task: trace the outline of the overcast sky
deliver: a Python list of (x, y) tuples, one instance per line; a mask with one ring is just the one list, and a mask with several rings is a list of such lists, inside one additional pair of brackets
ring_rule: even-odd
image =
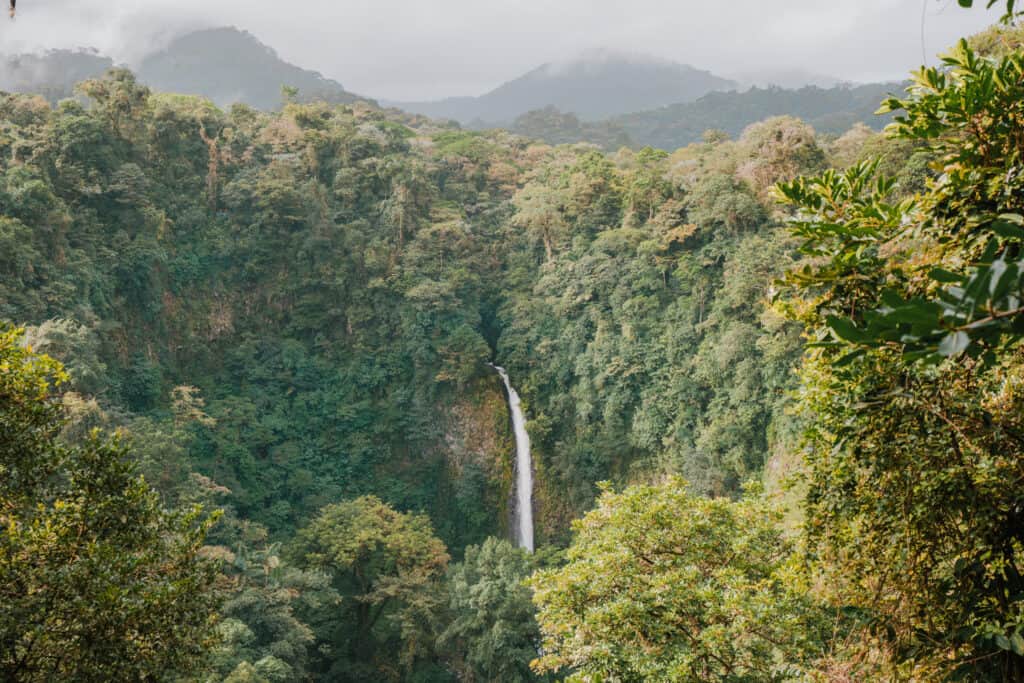
[(284, 59), (338, 80), (350, 91), (376, 97), (405, 100), (479, 94), (544, 62), (563, 60), (592, 47), (645, 53), (686, 63), (727, 76), (776, 68), (799, 68), (856, 82), (898, 78), (962, 36), (979, 30), (998, 19), (998, 11), (963, 10), (950, 0), (19, 0), (17, 20), (0, 22), (0, 51), (12, 52), (64, 47), (94, 47), (128, 64), (180, 31), (229, 24), (248, 30), (275, 49)]

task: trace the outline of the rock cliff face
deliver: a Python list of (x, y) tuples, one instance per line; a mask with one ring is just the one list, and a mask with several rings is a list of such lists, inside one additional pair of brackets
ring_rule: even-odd
[[(448, 471), (448, 482), (455, 496), (450, 504), (457, 506), (460, 523), (466, 526), (459, 531), (490, 529), (489, 533), (511, 539), (513, 513), (515, 442), (506, 394), (500, 379), (496, 374), (478, 380), (441, 409), (444, 423), (443, 451)], [(566, 536), (569, 523), (576, 515), (547, 473), (543, 453), (534, 449), (534, 481), (533, 502), (536, 547)], [(478, 495), (486, 496), (482, 502)]]
[(538, 548), (544, 545), (567, 542), (570, 536), (571, 522), (580, 515), (570, 507), (569, 500), (560, 490), (545, 466), (545, 459), (542, 452), (534, 448), (534, 490), (533, 494), (535, 543)]
[[(510, 496), (512, 492), (515, 445), (504, 388), (497, 375), (487, 375), (479, 379), (441, 408), (444, 430), (442, 447), (446, 461), (450, 485), (455, 495), (452, 502), (459, 512), (454, 516), (471, 531), (470, 536), (480, 535), (484, 530), (505, 537), (509, 537), (511, 518)], [(484, 505), (478, 498), (484, 495)], [(475, 540), (482, 541), (486, 534)]]

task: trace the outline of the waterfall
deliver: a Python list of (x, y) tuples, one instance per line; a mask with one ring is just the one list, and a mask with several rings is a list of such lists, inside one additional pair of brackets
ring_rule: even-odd
[(520, 397), (514, 389), (504, 368), (492, 364), (504, 382), (507, 391), (515, 438), (516, 453), (515, 466), (515, 530), (518, 546), (534, 552), (534, 534), (532, 500), (533, 476), (530, 440), (525, 424), (525, 417), (521, 407)]

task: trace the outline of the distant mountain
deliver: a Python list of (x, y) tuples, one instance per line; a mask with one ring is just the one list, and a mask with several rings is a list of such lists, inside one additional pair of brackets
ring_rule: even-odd
[(827, 75), (796, 68), (790, 69), (768, 69), (748, 71), (729, 76), (739, 84), (741, 91), (754, 87), (764, 88), (777, 87), (787, 89), (798, 89), (809, 86), (827, 89), (846, 84), (843, 80)]
[(157, 90), (202, 95), (222, 106), (240, 102), (265, 110), (279, 108), (282, 100), (281, 88), (285, 85), (298, 88), (301, 101), (322, 100), (334, 103), (345, 104), (364, 99), (345, 90), (342, 85), (313, 71), (303, 69), (282, 60), (274, 51), (247, 32), (234, 28), (226, 27), (196, 31), (179, 37), (165, 49), (145, 58), (137, 70), (140, 79)]
[(388, 102), (389, 105), (436, 118), (450, 118), (465, 124), (507, 124), (526, 112), (552, 106), (563, 112), (573, 113), (582, 120), (589, 121), (675, 103), (692, 101), (709, 92), (736, 88), (736, 83), (690, 66), (643, 56), (630, 55), (604, 50), (588, 51), (568, 62), (545, 64), (479, 97), (459, 97), (430, 102)]
[[(342, 85), (313, 71), (303, 69), (284, 61), (270, 48), (248, 33), (235, 28), (215, 28), (188, 33), (176, 39), (165, 49), (148, 56), (134, 69), (139, 79), (156, 90), (205, 96), (223, 107), (240, 101), (265, 111), (279, 108), (282, 102), (282, 85), (298, 88), (300, 101), (322, 100), (333, 103), (346, 104), (363, 98), (346, 91)], [(36, 55), (0, 56), (0, 91), (40, 93), (53, 101), (72, 96), (75, 83), (99, 76), (115, 65), (114, 61), (93, 51), (56, 50)]]
[(41, 94), (52, 102), (71, 96), (75, 85), (79, 82), (101, 75), (114, 65), (113, 60), (90, 50), (52, 50), (45, 53), (7, 56), (0, 56), (0, 91)]
[(811, 86), (793, 90), (778, 88), (753, 88), (745, 92), (710, 93), (693, 102), (614, 117), (607, 123), (625, 131), (635, 143), (673, 150), (699, 140), (706, 130), (719, 129), (735, 137), (748, 125), (772, 116), (789, 115), (798, 117), (811, 124), (818, 132), (840, 134), (860, 121), (878, 130), (892, 119), (888, 116), (874, 116), (875, 112), (888, 94), (900, 92), (904, 86), (899, 83), (881, 83), (856, 86), (838, 86), (826, 89)]

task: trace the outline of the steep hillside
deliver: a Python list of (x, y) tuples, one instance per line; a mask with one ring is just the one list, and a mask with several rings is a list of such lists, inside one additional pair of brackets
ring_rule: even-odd
[(510, 122), (523, 113), (550, 106), (572, 113), (584, 120), (593, 120), (695, 99), (711, 91), (731, 89), (735, 86), (733, 82), (687, 65), (604, 50), (587, 51), (567, 62), (545, 64), (479, 97), (461, 97), (432, 102), (395, 102), (390, 104), (406, 110), (438, 118), (449, 118), (463, 123), (496, 124)]

